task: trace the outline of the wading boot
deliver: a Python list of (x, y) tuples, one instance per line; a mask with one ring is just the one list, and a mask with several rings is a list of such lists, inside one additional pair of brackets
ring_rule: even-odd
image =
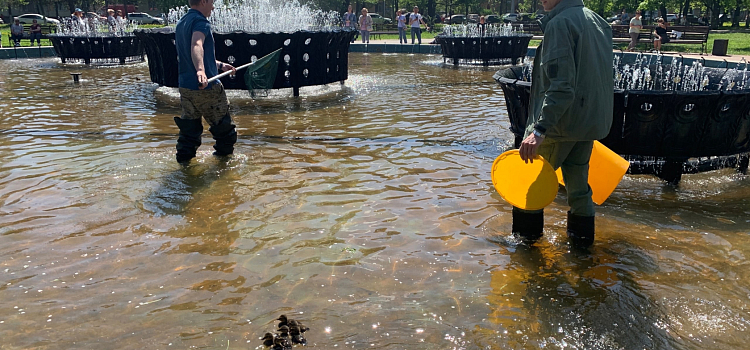
[(588, 247), (592, 245), (594, 241), (595, 231), (595, 216), (580, 216), (568, 212), (567, 231), (570, 242), (579, 247)]
[(234, 147), (233, 147), (237, 140), (237, 135), (235, 127), (229, 114), (222, 118), (219, 124), (210, 127), (209, 130), (213, 136), (214, 140), (216, 140), (214, 147), (215, 151), (213, 154), (217, 156), (226, 156), (233, 153)]
[(176, 147), (177, 152), (176, 157), (177, 162), (182, 163), (186, 163), (196, 156), (196, 152), (201, 143), (201, 137), (203, 130), (202, 119), (182, 119), (176, 116), (174, 120), (180, 131)]
[(526, 242), (531, 243), (535, 242), (543, 236), (544, 215), (543, 211), (532, 213), (525, 212), (513, 206), (512, 219), (512, 232), (516, 234)]

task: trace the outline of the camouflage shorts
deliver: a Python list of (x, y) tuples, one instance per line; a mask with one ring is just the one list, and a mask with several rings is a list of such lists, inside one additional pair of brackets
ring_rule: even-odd
[(184, 88), (179, 88), (181, 104), (183, 113), (180, 119), (188, 119), (188, 120), (204, 118), (212, 126), (219, 124), (224, 116), (228, 115), (229, 103), (223, 85), (217, 82), (202, 90), (195, 90)]

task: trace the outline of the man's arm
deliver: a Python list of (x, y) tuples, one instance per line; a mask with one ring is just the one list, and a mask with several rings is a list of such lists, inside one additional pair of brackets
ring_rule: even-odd
[(569, 108), (575, 97), (575, 89), (576, 65), (574, 59), (574, 42), (568, 28), (563, 24), (549, 29), (545, 32), (545, 39), (552, 43), (549, 48), (545, 47), (542, 51), (542, 65), (543, 73), (549, 81), (549, 87), (545, 92), (540, 116), (534, 127), (535, 131), (522, 141), (519, 151), (521, 158), (526, 161), (531, 160), (537, 154), (537, 150), (543, 140), (545, 133), (556, 125), (561, 117)]
[(191, 56), (193, 64), (196, 70), (197, 74), (199, 89), (202, 89), (206, 87), (208, 78), (207, 78), (203, 61), (204, 57), (203, 43), (205, 39), (205, 35), (201, 32), (197, 31), (192, 33), (191, 44)]

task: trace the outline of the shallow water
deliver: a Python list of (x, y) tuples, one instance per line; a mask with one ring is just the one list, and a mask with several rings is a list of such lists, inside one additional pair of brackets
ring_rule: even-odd
[[(565, 240), (565, 192), (546, 210), (545, 238), (533, 248), (519, 245), (510, 236), (511, 209), (492, 188), (489, 172), (492, 162), (512, 141), (500, 87), (490, 79), (495, 69), (447, 67), (438, 56), (350, 54), (350, 78), (344, 85), (302, 89), (303, 98), (293, 99), (290, 91), (272, 92), (270, 97), (252, 102), (244, 91), (231, 94), (240, 140), (235, 157), (224, 163), (211, 155), (213, 141), (207, 131), (197, 160), (185, 168), (173, 161), (177, 129), (171, 119), (180, 112), (174, 91), (149, 84), (147, 64), (108, 67), (62, 66), (57, 59), (0, 62), (0, 120), (0, 336), (3, 348), (88, 349), (219, 349), (262, 348), (260, 337), (274, 328), (274, 319), (283, 313), (305, 321), (310, 349), (399, 349), (744, 349), (748, 340), (750, 285), (750, 179), (730, 169), (685, 177), (677, 190), (649, 176), (628, 176), (599, 212), (596, 245), (587, 253), (570, 251)], [(74, 86), (70, 72), (82, 72), (83, 83)]]

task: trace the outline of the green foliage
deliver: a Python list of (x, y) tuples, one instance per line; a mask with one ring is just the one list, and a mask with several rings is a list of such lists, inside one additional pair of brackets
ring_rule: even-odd
[(168, 9), (175, 8), (188, 5), (188, 0), (153, 0), (153, 2), (156, 8), (165, 13), (168, 13)]

